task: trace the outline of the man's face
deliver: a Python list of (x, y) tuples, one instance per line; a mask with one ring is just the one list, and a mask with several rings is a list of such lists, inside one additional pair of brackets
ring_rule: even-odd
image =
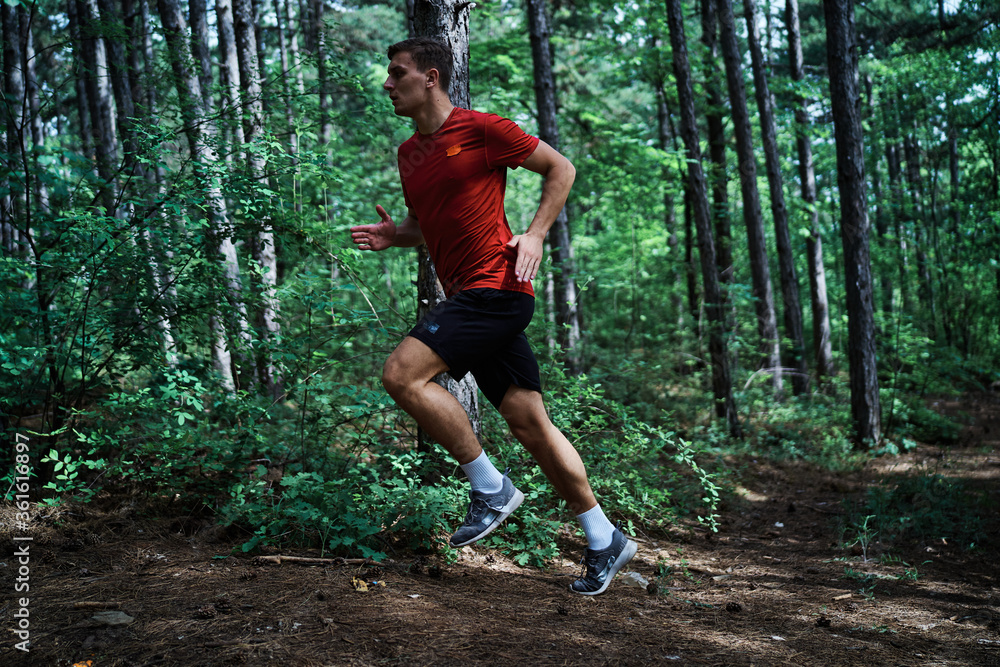
[(420, 71), (408, 52), (400, 52), (393, 57), (388, 67), (388, 76), (383, 87), (389, 95), (397, 115), (407, 117), (412, 117), (425, 101), (430, 98), (430, 91), (427, 73)]

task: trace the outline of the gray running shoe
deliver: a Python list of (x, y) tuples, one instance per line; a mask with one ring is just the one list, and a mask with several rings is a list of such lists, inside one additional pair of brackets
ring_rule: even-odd
[(616, 574), (634, 557), (637, 551), (637, 546), (635, 542), (627, 538), (617, 527), (613, 534), (612, 543), (608, 548), (598, 551), (586, 549), (583, 561), (585, 567), (584, 574), (573, 582), (570, 586), (571, 591), (585, 595), (597, 595), (603, 593), (607, 588)]
[(450, 545), (457, 548), (471, 544), (485, 537), (503, 522), (511, 513), (517, 509), (524, 499), (523, 493), (517, 489), (508, 478), (509, 468), (503, 475), (503, 485), (500, 492), (488, 495), (476, 490), (470, 491), (471, 504), (463, 524), (450, 539)]

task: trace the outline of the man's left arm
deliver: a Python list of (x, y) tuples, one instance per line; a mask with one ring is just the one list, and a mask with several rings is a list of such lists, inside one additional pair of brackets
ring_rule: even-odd
[(541, 175), (544, 179), (539, 207), (528, 229), (524, 234), (516, 235), (508, 242), (508, 247), (517, 247), (517, 258), (515, 266), (515, 273), (519, 282), (533, 280), (538, 272), (543, 254), (543, 240), (564, 206), (575, 178), (575, 168), (567, 158), (543, 141), (539, 141), (535, 150), (520, 166)]

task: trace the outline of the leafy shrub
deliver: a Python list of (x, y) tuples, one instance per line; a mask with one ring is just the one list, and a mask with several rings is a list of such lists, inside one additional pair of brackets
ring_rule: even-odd
[(224, 516), (230, 522), (250, 526), (255, 534), (242, 548), (250, 552), (262, 544), (313, 544), (318, 541), (322, 550), (340, 554), (357, 553), (380, 561), (388, 555), (382, 550), (398, 544), (406, 548), (435, 549), (447, 516), (456, 506), (457, 486), (448, 484), (431, 486), (420, 483), (421, 475), (432, 463), (425, 454), (406, 451), (389, 451), (370, 461), (358, 461), (346, 475), (328, 479), (318, 472), (301, 472), (283, 477), (276, 486), (263, 479), (267, 469), (259, 467), (251, 481), (234, 485)]

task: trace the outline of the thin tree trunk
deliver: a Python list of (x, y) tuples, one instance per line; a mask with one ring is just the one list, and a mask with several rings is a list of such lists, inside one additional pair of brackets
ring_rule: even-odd
[(234, 23), (233, 0), (216, 0), (216, 10), (220, 68), (220, 78), (223, 90), (223, 107), (226, 120), (225, 126), (227, 133), (231, 133), (235, 147), (241, 155), (244, 150), (245, 138), (243, 125), (240, 118), (240, 72)]
[[(565, 207), (559, 213), (551, 231), (553, 239), (551, 243), (555, 277), (556, 313), (556, 328), (566, 367), (570, 374), (580, 373), (580, 355), (581, 331), (578, 307), (578, 294), (575, 278), (576, 270), (567, 211)], [(557, 106), (550, 40), (550, 32), (544, 0), (526, 0), (533, 63), (539, 133), (539, 138), (557, 150), (560, 148), (557, 118)]]
[(93, 122), (93, 136), (98, 177), (101, 181), (99, 198), (107, 214), (112, 217), (116, 215), (118, 191), (117, 182), (118, 166), (118, 131), (107, 54), (103, 40), (99, 38), (100, 30), (100, 18), (96, 0), (77, 0), (77, 8), (81, 29), (83, 64), (85, 68), (90, 115)]
[(875, 326), (873, 308), (873, 291), (869, 254), (869, 223), (867, 211), (863, 140), (858, 79), (858, 53), (853, 2), (849, 0), (824, 0), (827, 55), (836, 145), (838, 181), (841, 215), (841, 234), (843, 242), (848, 321), (848, 349), (852, 413), (858, 445), (867, 447), (877, 443), (881, 436), (880, 406), (875, 347)]
[[(215, 340), (217, 369), (224, 375), (231, 374), (233, 387), (240, 388), (240, 368), (245, 366), (243, 350), (249, 349), (250, 340), (242, 298), (242, 289), (236, 252), (230, 236), (221, 232), (229, 225), (227, 207), (218, 182), (209, 169), (217, 160), (211, 135), (214, 126), (206, 122), (210, 110), (205, 107), (198, 77), (190, 68), (191, 51), (185, 37), (187, 27), (178, 0), (158, 0), (158, 7), (165, 34), (171, 65), (177, 81), (177, 88), (191, 152), (200, 186), (207, 200), (208, 231), (206, 237), (209, 254), (216, 257), (220, 270), (222, 283), (219, 294), (228, 302), (222, 310), (225, 326), (218, 329), (225, 332), (226, 342)], [(224, 367), (227, 355), (231, 360), (231, 368)]]
[(926, 329), (932, 338), (938, 339), (937, 327), (938, 321), (933, 280), (931, 275), (928, 247), (931, 243), (928, 239), (929, 217), (924, 202), (924, 189), (921, 171), (921, 152), (917, 138), (911, 134), (904, 138), (904, 155), (906, 162), (905, 176), (908, 186), (911, 213), (910, 217), (914, 225), (918, 283), (918, 300), (922, 308), (927, 322)]
[[(210, 42), (208, 37), (207, 6), (206, 0), (189, 0), (189, 11), (191, 35), (191, 47), (194, 64), (200, 83), (204, 107), (209, 108), (214, 107), (212, 96), (212, 79)], [(111, 0), (102, 0), (106, 3)]]
[(718, 5), (722, 51), (726, 66), (726, 75), (736, 140), (744, 219), (747, 232), (753, 295), (761, 347), (761, 362), (765, 368), (772, 369), (772, 385), (776, 396), (780, 396), (783, 386), (780, 353), (780, 338), (778, 333), (762, 215), (756, 175), (757, 171), (752, 141), (752, 133), (742, 72), (741, 57), (735, 31), (735, 20), (732, 8), (732, 0), (718, 0)]
[(310, 0), (312, 19), (313, 40), (315, 45), (315, 57), (317, 65), (317, 88), (321, 146), (328, 147), (332, 136), (332, 127), (329, 108), (330, 104), (328, 91), (327, 42), (326, 31), (324, 23), (325, 17), (325, 0)]
[(901, 303), (901, 313), (912, 315), (913, 311), (911, 300), (909, 277), (909, 249), (906, 238), (905, 216), (901, 178), (901, 170), (900, 149), (893, 135), (895, 126), (890, 122), (889, 136), (886, 148), (887, 170), (889, 180), (891, 221), (894, 229), (896, 240), (893, 251), (898, 266)]
[[(260, 268), (252, 276), (256, 311), (256, 326), (259, 343), (255, 348), (258, 379), (273, 400), (282, 392), (275, 370), (270, 347), (276, 343), (279, 334), (276, 289), (277, 266), (274, 235), (269, 218), (251, 223), (251, 256)], [(244, 137), (248, 145), (260, 139), (263, 129), (264, 113), (253, 7), (250, 0), (233, 0), (233, 13), (244, 123)], [(251, 179), (256, 181), (262, 189), (267, 189), (265, 163), (260, 151), (252, 148), (246, 152)]]
[(748, 28), (748, 42), (752, 63), (755, 94), (760, 119), (762, 142), (764, 153), (779, 264), (779, 278), (783, 297), (785, 334), (791, 342), (790, 366), (793, 370), (791, 381), (794, 394), (800, 395), (808, 392), (808, 370), (806, 365), (804, 336), (798, 282), (790, 236), (787, 210), (785, 202), (773, 102), (767, 80), (766, 65), (760, 43), (755, 0), (744, 0), (745, 16)]
[(709, 324), (709, 345), (712, 368), (712, 382), (717, 416), (725, 420), (732, 437), (743, 437), (733, 396), (726, 339), (727, 330), (722, 291), (719, 281), (707, 194), (706, 180), (702, 167), (690, 64), (687, 51), (681, 4), (680, 0), (665, 0), (672, 48), (674, 70), (678, 91), (682, 133), (687, 155), (688, 182), (691, 190), (691, 203), (698, 232), (698, 240), (705, 297), (705, 307)]
[(694, 225), (694, 208), (689, 179), (686, 179), (683, 194), (683, 207), (685, 242), (686, 292), (687, 296), (688, 310), (700, 348), (702, 337), (703, 324), (700, 316), (701, 310), (699, 299), (697, 278), (698, 268), (694, 255), (696, 236)]
[[(469, 20), (470, 4), (461, 0), (417, 0), (413, 8), (412, 21), (412, 31), (415, 36), (433, 37), (447, 44), (453, 53), (453, 72), (449, 90), (451, 102), (457, 107), (470, 108), (469, 75)], [(418, 247), (418, 319), (446, 297), (425, 245)], [(478, 437), (482, 429), (478, 398), (478, 388), (472, 375), (468, 373), (459, 383), (446, 374), (441, 374), (435, 380), (455, 396), (468, 415), (474, 431)], [(419, 447), (426, 448), (425, 436), (421, 431)]]
[[(705, 78), (703, 84), (707, 100), (706, 120), (708, 136), (710, 166), (707, 176), (712, 195), (712, 216), (714, 225), (716, 256), (725, 298), (729, 300), (728, 286), (732, 283), (735, 270), (732, 251), (732, 237), (728, 190), (728, 175), (724, 111), (725, 101), (720, 88), (720, 73), (718, 69), (718, 26), (716, 4), (717, 0), (701, 0), (701, 40), (704, 47), (703, 69)], [(735, 311), (730, 315), (735, 323)]]
[(20, 33), (20, 16), (24, 11), (23, 7), (4, 3), (0, 8), (0, 21), (2, 25), (3, 49), (3, 84), (0, 90), (3, 94), (0, 109), (4, 123), (6, 144), (5, 149), (10, 163), (5, 170), (8, 189), (4, 196), (2, 216), (7, 226), (5, 246), (11, 255), (19, 254), (17, 250), (17, 241), (20, 227), (28, 229), (24, 217), (28, 212), (29, 187), (27, 182), (29, 170), (26, 158), (25, 124), (26, 120), (24, 58)]
[[(26, 109), (28, 116), (27, 121), (30, 132), (32, 145), (35, 149), (29, 168), (30, 173), (42, 174), (37, 159), (38, 152), (43, 148), (44, 137), (42, 116), (40, 112), (39, 90), (40, 86), (37, 78), (36, 55), (34, 47), (34, 30), (30, 22), (34, 15), (24, 11), (22, 7), (20, 24), (24, 42), (25, 96)], [(41, 212), (49, 212), (49, 191), (43, 179), (36, 177), (27, 179), (26, 184), (30, 181), (35, 207)]]
[(69, 34), (73, 44), (73, 69), (76, 75), (74, 81), (79, 135), (82, 154), (89, 160), (93, 160), (94, 156), (93, 137), (93, 126), (90, 114), (90, 107), (86, 82), (86, 74), (83, 70), (83, 38), (80, 25), (80, 17), (77, 0), (66, 0)]
[[(671, 187), (666, 185), (672, 177), (669, 168), (664, 166), (661, 171), (661, 177), (664, 183), (664, 223), (668, 235), (667, 244), (669, 252), (672, 279), (671, 284), (671, 299), (672, 311), (676, 316), (674, 320), (679, 330), (684, 327), (684, 318), (683, 293), (680, 288), (683, 283), (682, 272), (682, 265), (678, 260), (679, 240), (677, 232), (677, 212)], [(663, 78), (658, 78), (654, 83), (654, 89), (657, 101), (658, 137), (660, 149), (665, 152), (677, 150), (677, 139), (671, 123), (671, 114), (667, 101)]]
[(290, 63), (295, 72), (295, 76), (296, 88), (298, 95), (303, 96), (305, 92), (303, 69), (300, 60), (300, 53), (298, 37), (299, 32), (302, 28), (302, 21), (301, 4), (298, 16), (299, 29), (297, 30), (292, 28), (292, 16), (290, 6), (290, 0), (281, 0), (284, 5), (286, 18), (288, 22), (288, 48)]
[[(832, 355), (832, 339), (823, 255), (822, 239), (819, 226), (819, 212), (816, 202), (816, 185), (811, 143), (808, 130), (809, 118), (804, 97), (795, 96), (796, 143), (802, 200), (810, 216), (810, 234), (807, 240), (807, 258), (809, 269), (810, 296), (813, 330), (813, 339), (817, 384), (822, 385), (825, 378), (832, 376), (835, 371)], [(786, 0), (786, 21), (789, 37), (789, 57), (792, 80), (800, 83), (804, 77), (803, 58), (797, 0)]]

